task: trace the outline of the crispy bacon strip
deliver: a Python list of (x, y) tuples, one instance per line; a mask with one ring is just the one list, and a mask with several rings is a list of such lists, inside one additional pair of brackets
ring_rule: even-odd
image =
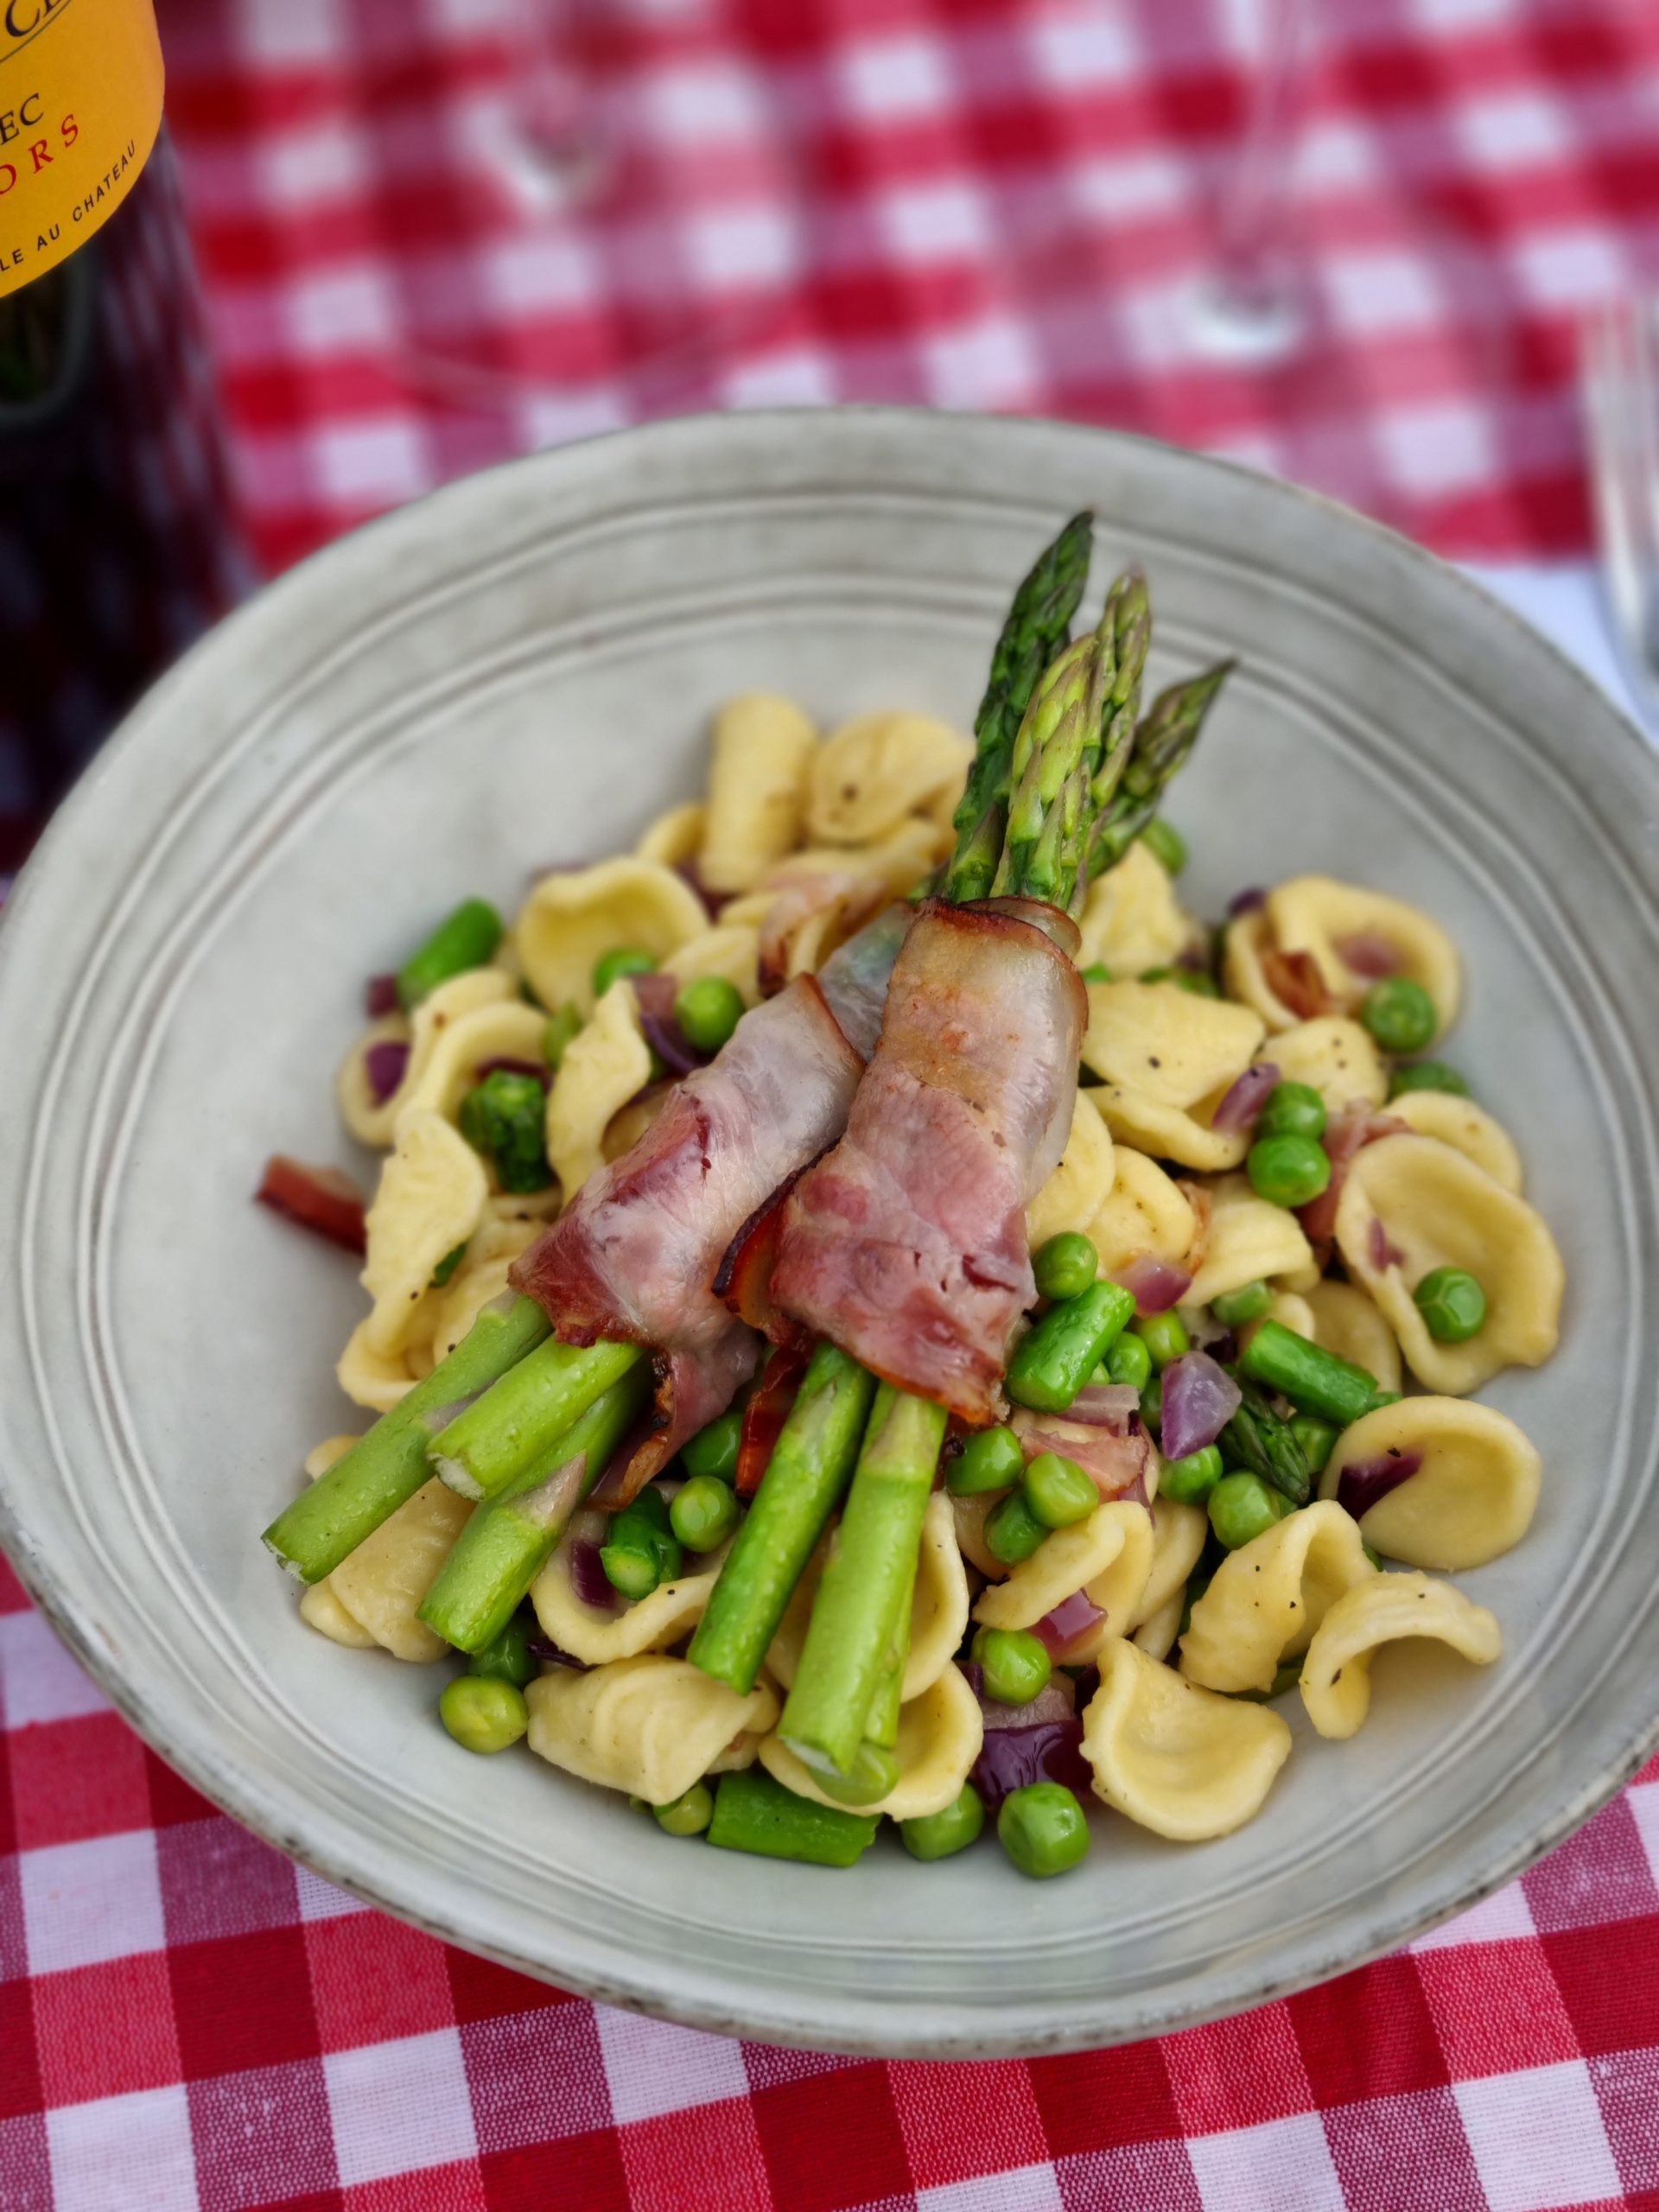
[(894, 966), (881, 1031), (840, 1145), (802, 1179), (789, 1200), (771, 1288), (774, 1302), (812, 1331), (830, 1338), (880, 1376), (978, 1424), (997, 1417), (1008, 1338), (1019, 1314), (1035, 1300), (1023, 1210), (1059, 1159), (1071, 1123), (1087, 998), (1071, 957), (1077, 934), (1065, 917), (1033, 902), (1001, 899), (960, 907), (930, 900), (919, 909)]
[(626, 1340), (651, 1347), (657, 1368), (656, 1424), (624, 1465), (606, 1476), (603, 1503), (625, 1503), (699, 1429), (725, 1409), (759, 1363), (760, 1339), (714, 1293), (714, 1280), (734, 1236), (784, 1179), (834, 1141), (844, 1123), (861, 1067), (812, 977), (803, 977), (745, 1017), (719, 1056), (673, 1088), (658, 1118), (626, 1154), (592, 1175), (559, 1219), (512, 1268), (512, 1286), (542, 1303), (563, 1343)]

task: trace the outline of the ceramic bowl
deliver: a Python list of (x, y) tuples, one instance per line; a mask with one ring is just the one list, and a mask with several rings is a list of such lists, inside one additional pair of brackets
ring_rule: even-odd
[[(342, 542), (276, 583), (210, 638), (139, 707), (57, 819), (0, 930), (0, 1218), (4, 1232), (0, 1536), (67, 1640), (159, 1752), (238, 1818), (337, 1883), (436, 1934), (577, 1991), (709, 2029), (861, 2052), (980, 2056), (1087, 2046), (1179, 2028), (1304, 1986), (1398, 1945), (1514, 1876), (1605, 1800), (1652, 1745), (1659, 1651), (1655, 1320), (1658, 768), (1639, 735), (1538, 636), (1428, 555), (1332, 506), (1244, 471), (1087, 429), (893, 411), (709, 417), (627, 432), (467, 480)], [(1485, 1673), (1419, 1647), (1387, 1655), (1370, 1720), (1350, 1744), (1321, 1744), (1294, 1712), (1297, 1748), (1262, 1816), (1230, 1840), (1171, 1845), (1101, 1813), (1090, 1859), (1064, 1882), (1025, 1882), (992, 1847), (923, 1867), (888, 1840), (847, 1874), (696, 1850), (525, 1754), (471, 1761), (436, 1724), (435, 1672), (339, 1649), (308, 1631), (257, 1533), (296, 1486), (307, 1446), (356, 1420), (335, 1392), (332, 1363), (362, 1304), (350, 1263), (249, 1201), (269, 1153), (349, 1159), (331, 1103), (332, 1071), (359, 1026), (361, 987), (468, 892), (513, 905), (533, 868), (613, 851), (702, 776), (709, 709), (736, 689), (781, 688), (826, 720), (899, 703), (969, 720), (1010, 586), (1064, 515), (1097, 509), (1096, 586), (1130, 554), (1148, 569), (1158, 619), (1154, 680), (1227, 652), (1242, 662), (1172, 810), (1192, 845), (1188, 901), (1213, 915), (1241, 885), (1328, 868), (1419, 900), (1456, 934), (1470, 982), (1452, 1053), (1516, 1136), (1569, 1271), (1560, 1356), (1490, 1389), (1542, 1447), (1544, 1497), (1527, 1542), (1462, 1584), (1503, 1621), (1504, 1658)]]

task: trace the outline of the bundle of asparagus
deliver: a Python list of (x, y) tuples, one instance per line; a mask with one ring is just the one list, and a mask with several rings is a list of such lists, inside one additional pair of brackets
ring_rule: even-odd
[[(749, 1689), (799, 1577), (838, 1505), (842, 1514), (783, 1725), (786, 1740), (850, 1802), (874, 1802), (888, 1787), (923, 1514), (944, 1436), (945, 1407), (877, 1377), (849, 1352), (825, 1341), (817, 1350), (690, 1651), (696, 1664), (738, 1689)], [(650, 1347), (631, 1343), (560, 1344), (541, 1305), (520, 1295), (485, 1312), (461, 1345), (270, 1527), (264, 1540), (288, 1569), (309, 1584), (322, 1579), (434, 1473), (480, 1505), (427, 1597), (421, 1616), (459, 1650), (480, 1652), (504, 1630), (577, 1509), (649, 1416)], [(1090, 518), (1071, 522), (1021, 583), (995, 652), (942, 906), (986, 898), (1042, 903), (1062, 944), (1090, 873), (1114, 863), (1151, 817), (1165, 785), (1184, 762), (1224, 668), (1163, 695), (1138, 728), (1135, 711), (1149, 626), (1144, 584), (1131, 571), (1113, 584), (1100, 625), (1073, 645), (1067, 638), (1088, 573)]]

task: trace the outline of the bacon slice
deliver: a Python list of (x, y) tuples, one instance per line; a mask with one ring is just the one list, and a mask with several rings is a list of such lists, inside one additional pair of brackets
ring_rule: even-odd
[(1059, 1159), (1071, 1123), (1087, 996), (1070, 956), (1077, 942), (1075, 926), (1052, 909), (1006, 899), (959, 908), (934, 900), (920, 906), (894, 966), (879, 1041), (855, 1097), (843, 1141), (803, 1178), (790, 1198), (772, 1285), (773, 1302), (815, 1332), (830, 1337), (880, 1375), (978, 1424), (997, 1417), (1008, 1338), (1020, 1313), (1035, 1300), (1023, 1210)]
[(1331, 1179), (1324, 1192), (1298, 1211), (1298, 1217), (1321, 1268), (1328, 1262), (1334, 1237), (1337, 1212), (1348, 1172), (1355, 1155), (1368, 1144), (1388, 1135), (1408, 1131), (1408, 1123), (1361, 1100), (1354, 1100), (1328, 1125), (1323, 1141), (1332, 1166)]
[(745, 1017), (719, 1056), (673, 1088), (658, 1118), (626, 1154), (592, 1175), (559, 1219), (512, 1268), (512, 1285), (543, 1304), (561, 1341), (579, 1344), (612, 1338), (650, 1346), (657, 1368), (656, 1424), (624, 1465), (606, 1476), (603, 1503), (625, 1503), (700, 1428), (723, 1411), (758, 1365), (760, 1338), (715, 1294), (714, 1281), (733, 1238), (783, 1179), (835, 1141), (844, 1123), (861, 1068), (812, 977), (803, 977)]

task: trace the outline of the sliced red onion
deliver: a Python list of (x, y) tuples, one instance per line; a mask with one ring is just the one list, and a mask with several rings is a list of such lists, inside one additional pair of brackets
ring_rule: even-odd
[(382, 1040), (369, 1046), (364, 1055), (365, 1075), (373, 1104), (379, 1107), (395, 1094), (405, 1078), (410, 1056), (410, 1045), (401, 1040)]
[(1207, 1352), (1194, 1349), (1165, 1367), (1162, 1378), (1161, 1448), (1166, 1458), (1181, 1459), (1214, 1443), (1243, 1401), (1239, 1386)]
[(722, 909), (730, 900), (731, 894), (713, 892), (703, 881), (696, 859), (675, 864), (673, 872), (683, 880), (702, 902), (711, 921), (717, 921)]
[(1052, 1659), (1060, 1660), (1068, 1649), (1106, 1618), (1103, 1610), (1093, 1605), (1084, 1590), (1074, 1592), (1033, 1625), (1032, 1632), (1045, 1644)]
[(1192, 1279), (1191, 1273), (1155, 1255), (1146, 1254), (1135, 1255), (1111, 1278), (1135, 1296), (1139, 1314), (1147, 1315), (1166, 1311), (1178, 1305), (1190, 1289)]
[(1380, 1217), (1373, 1215), (1368, 1230), (1368, 1253), (1372, 1267), (1380, 1273), (1403, 1263), (1405, 1254), (1393, 1243)]
[(397, 976), (389, 972), (372, 976), (367, 979), (365, 988), (365, 1004), (366, 1012), (371, 1018), (379, 1018), (398, 1012), (400, 1005)]
[(1265, 1061), (1246, 1069), (1224, 1096), (1212, 1117), (1212, 1128), (1228, 1134), (1252, 1129), (1272, 1091), (1281, 1080), (1278, 1065)]
[(1075, 1688), (1071, 1676), (1056, 1672), (1036, 1698), (1023, 1705), (1007, 1705), (989, 1698), (984, 1694), (982, 1667), (972, 1661), (958, 1663), (979, 1701), (985, 1729), (994, 1731), (1069, 1719), (1076, 1713)]
[(1108, 1427), (1122, 1433), (1139, 1410), (1139, 1393), (1132, 1385), (1115, 1384), (1089, 1384), (1080, 1390), (1065, 1411), (1065, 1419), (1088, 1426)]
[(1390, 1450), (1367, 1460), (1346, 1465), (1340, 1472), (1336, 1501), (1357, 1521), (1382, 1498), (1420, 1471), (1424, 1459), (1421, 1452)]
[(541, 1633), (526, 1637), (524, 1648), (531, 1656), (538, 1660), (561, 1665), (575, 1671), (588, 1671), (589, 1665), (565, 1650), (550, 1637)]
[(969, 1777), (988, 1814), (995, 1815), (1010, 1793), (1031, 1783), (1046, 1781), (1058, 1782), (1085, 1799), (1093, 1777), (1082, 1753), (1083, 1722), (1072, 1716), (1060, 1720), (988, 1729)]
[(1333, 939), (1334, 949), (1352, 972), (1370, 981), (1397, 974), (1402, 963), (1399, 950), (1389, 942), (1375, 932), (1363, 931)]
[(491, 1074), (498, 1071), (529, 1077), (539, 1082), (544, 1090), (550, 1086), (552, 1071), (543, 1063), (500, 1055), (479, 1063), (474, 1071), (477, 1079), (481, 1082)]
[(697, 1051), (686, 1039), (674, 1015), (674, 1005), (681, 985), (676, 977), (658, 973), (632, 977), (639, 1009), (641, 1033), (672, 1076), (683, 1076), (708, 1063), (710, 1055)]
[(602, 1569), (600, 1546), (587, 1538), (570, 1538), (567, 1544), (571, 1584), (575, 1595), (583, 1603), (597, 1610), (614, 1612), (618, 1608), (619, 1594)]
[(1266, 889), (1257, 885), (1241, 889), (1230, 901), (1226, 911), (1230, 918), (1236, 918), (1245, 913), (1260, 911), (1265, 906), (1268, 894)]

